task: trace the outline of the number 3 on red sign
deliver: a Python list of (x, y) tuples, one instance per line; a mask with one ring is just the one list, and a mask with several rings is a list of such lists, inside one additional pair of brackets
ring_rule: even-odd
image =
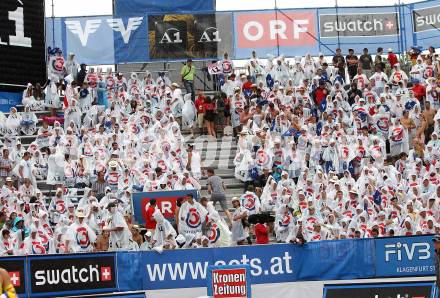
[[(15, 22), (15, 35), (9, 35), (9, 45), (11, 46), (28, 47), (32, 47), (32, 42), (31, 38), (27, 37), (25, 37), (24, 32), (24, 18), (23, 7), (16, 7), (18, 8), (14, 11), (9, 11), (8, 16), (9, 20)], [(7, 42), (3, 42), (0, 37), (0, 45), (8, 45), (8, 43)]]

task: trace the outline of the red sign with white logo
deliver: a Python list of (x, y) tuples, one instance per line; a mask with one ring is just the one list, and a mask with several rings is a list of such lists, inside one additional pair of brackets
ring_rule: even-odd
[(101, 267), (101, 281), (111, 281), (112, 279), (111, 267)]
[(236, 23), (237, 44), (238, 48), (266, 48), (280, 46), (295, 46), (316, 45), (316, 40), (312, 37), (316, 35), (316, 23), (314, 14), (308, 12), (300, 13), (294, 12), (278, 13), (273, 12), (269, 13), (242, 13), (236, 14), (235, 25)]
[[(174, 197), (154, 198), (156, 201), (157, 207), (162, 213), (166, 219), (174, 219), (175, 215), (176, 206), (176, 202), (179, 197)], [(147, 206), (149, 202), (152, 198), (144, 198), (141, 203), (142, 211), (142, 218), (143, 218), (145, 222), (147, 217), (146, 211), (147, 213)]]
[(248, 291), (250, 291), (250, 288), (248, 288), (246, 280), (246, 268), (240, 268), (238, 269), (216, 269), (212, 270), (212, 296), (215, 298), (239, 298), (243, 297), (244, 298), (248, 297)]
[(10, 277), (11, 282), (14, 287), (20, 287), (21, 282), (20, 281), (20, 272), (16, 271), (14, 272), (8, 272), (8, 273)]

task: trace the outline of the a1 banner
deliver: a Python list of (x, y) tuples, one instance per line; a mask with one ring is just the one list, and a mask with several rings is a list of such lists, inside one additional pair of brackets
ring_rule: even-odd
[(432, 298), (434, 283), (387, 283), (383, 284), (368, 284), (346, 285), (324, 286), (324, 298), (373, 298), (401, 297), (416, 298)]
[(66, 295), (71, 294), (109, 292), (117, 290), (117, 282), (115, 256), (114, 254), (96, 254), (90, 255), (78, 254), (73, 255), (34, 257), (29, 257), (30, 287), (30, 295), (33, 297), (45, 296), (46, 297), (52, 297), (56, 295)]
[(202, 58), (210, 58), (214, 59), (222, 56), (226, 52), (230, 53), (232, 50), (232, 18), (230, 13), (219, 13), (215, 14), (182, 14), (148, 15), (149, 54), (150, 59), (169, 59)]
[(151, 192), (134, 193), (132, 197), (133, 206), (135, 211), (135, 220), (139, 223), (146, 223), (146, 215), (147, 207), (151, 199), (156, 199), (157, 206), (167, 220), (174, 222), (175, 217), (176, 203), (177, 199), (181, 198), (189, 194), (193, 195), (193, 196), (197, 201), (200, 194), (195, 190), (187, 190), (183, 191), (173, 191)]
[(0, 260), (0, 267), (8, 271), (11, 281), (18, 295), (24, 295), (26, 291), (25, 265), (25, 258), (3, 257)]
[(231, 265), (227, 266), (209, 266), (208, 270), (207, 285), (207, 292), (208, 296), (212, 296), (214, 298), (251, 298), (251, 293), (250, 266), (246, 265)]

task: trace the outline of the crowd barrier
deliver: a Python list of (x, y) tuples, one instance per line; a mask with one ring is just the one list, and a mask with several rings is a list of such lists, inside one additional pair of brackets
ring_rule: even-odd
[(48, 297), (99, 293), (205, 287), (208, 267), (212, 265), (248, 265), (251, 270), (251, 283), (255, 285), (261, 284), (284, 283), (304, 281), (347, 280), (402, 277), (431, 276), (435, 274), (431, 236), (417, 236), (413, 237), (343, 240), (314, 242), (303, 245), (279, 244), (218, 248), (194, 249), (165, 251), (161, 254), (154, 252), (124, 252), (64, 255), (13, 257), (0, 258), (0, 266), (8, 270), (12, 281), (21, 297)]
[[(348, 48), (353, 48), (359, 54), (365, 46), (375, 53), (377, 47), (393, 48), (395, 52), (404, 52), (412, 46), (420, 46), (426, 49), (430, 46), (440, 47), (440, 0), (431, 0), (417, 3), (375, 7), (344, 7), (224, 12), (202, 11), (185, 12), (178, 10), (172, 14), (160, 13), (149, 10), (133, 15), (132, 11), (116, 15), (46, 19), (46, 45), (61, 47), (64, 53), (74, 52), (78, 61), (92, 65), (103, 64), (135, 63), (166, 60), (177, 61), (190, 57), (198, 59), (212, 59), (223, 56), (223, 52), (228, 52), (230, 59), (248, 59), (254, 49), (263, 59), (267, 54), (278, 55), (283, 54), (289, 57), (308, 54), (316, 55), (320, 52), (326, 55), (333, 55), (336, 47), (341, 47), (346, 53)], [(128, 1), (118, 1), (123, 4)]]

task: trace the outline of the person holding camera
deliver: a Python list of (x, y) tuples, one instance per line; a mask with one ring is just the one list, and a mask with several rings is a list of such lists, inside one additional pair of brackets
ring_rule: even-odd
[(246, 227), (248, 215), (248, 210), (241, 206), (239, 197), (233, 197), (232, 200), (232, 204), (235, 209), (234, 213), (232, 215), (232, 230), (231, 228), (232, 236), (232, 241), (240, 245), (246, 245), (245, 241), (249, 236)]

